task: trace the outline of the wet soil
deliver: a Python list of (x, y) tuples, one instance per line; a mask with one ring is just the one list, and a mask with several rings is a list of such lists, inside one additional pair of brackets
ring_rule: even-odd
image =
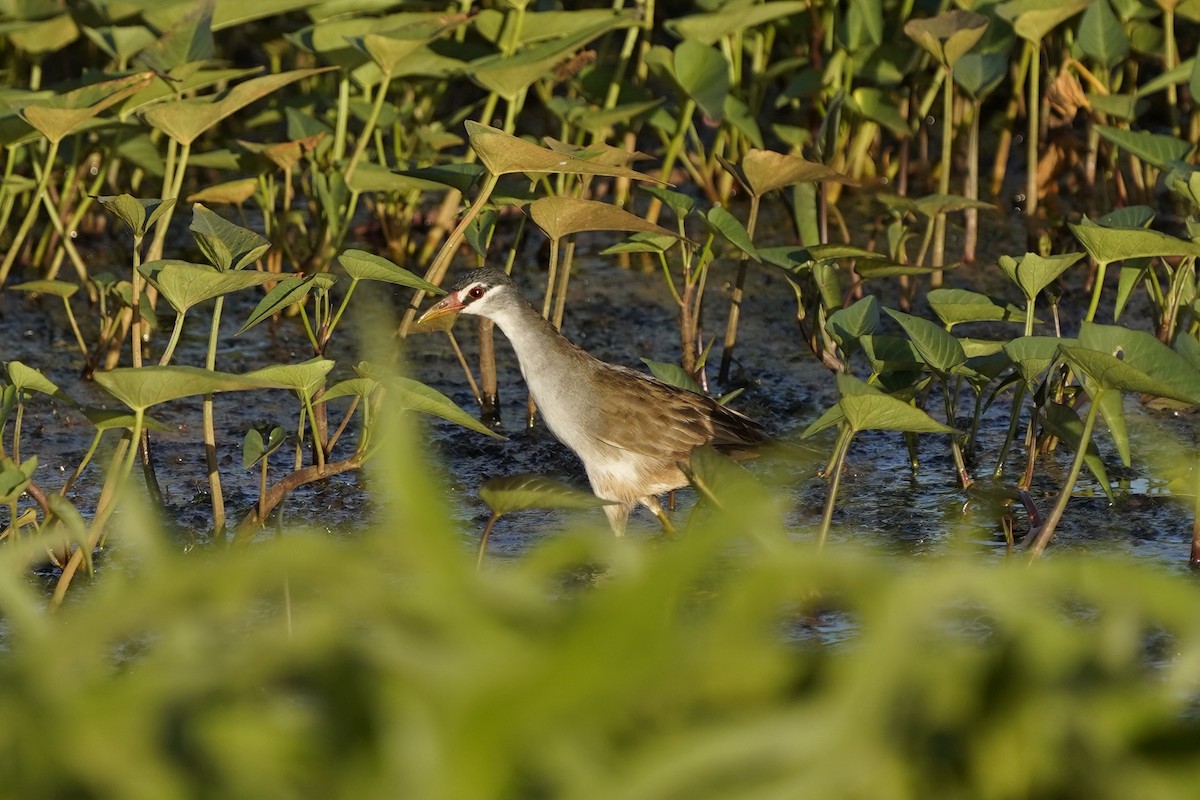
[[(916, 472), (899, 434), (866, 431), (854, 440), (844, 475), (832, 536), (898, 555), (933, 552), (956, 540), (1001, 556), (1006, 550), (1000, 520), (1009, 510), (980, 493), (960, 490), (945, 437), (922, 436)], [(1136, 456), (1153, 448), (1159, 430), (1193, 443), (1199, 428), (1195, 415), (1149, 410), (1130, 397), (1135, 467), (1122, 470), (1111, 446), (1101, 437), (1101, 452), (1118, 487), (1118, 502), (1111, 506), (1088, 473), (1082, 477), (1052, 547), (1129, 553), (1183, 570), (1188, 553), (1193, 517)], [(780, 440), (792, 441), (837, 398), (831, 374), (808, 351), (797, 324), (794, 292), (780, 272), (754, 267), (749, 277), (733, 384), (709, 387), (715, 392), (744, 387), (734, 406), (760, 421)], [(535, 471), (586, 488), (586, 478), (576, 457), (540, 426), (525, 429), (526, 394), (514, 355), (501, 335), (497, 337), (502, 442), (436, 419), (426, 425), (429, 444), (444, 477), (448, 502), (460, 524), (464, 546), (472, 546), (489, 513), (476, 494), (487, 478)], [(577, 252), (563, 333), (601, 359), (642, 368), (639, 358), (678, 362), (677, 312), (660, 271), (628, 267), (598, 253), (610, 241), (583, 237)], [(33, 365), (86, 405), (115, 405), (100, 389), (79, 377), (82, 364), (58, 300), (4, 292), (0, 296), (0, 357)], [(154, 408), (153, 416), (171, 428), (154, 439), (168, 522), (182, 544), (209, 535), (211, 511), (204, 465), (199, 400), (184, 400)], [(294, 430), (297, 410), (289, 392), (217, 396), (217, 440), (230, 520), (239, 519), (257, 498), (257, 474), (241, 467), (241, 441), (248, 428), (266, 423)], [(248, 295), (227, 305), (217, 368), (237, 373), (274, 363), (293, 363), (312, 357), (299, 319), (272, 320), (239, 337), (235, 332), (258, 299)], [(33, 402), (26, 414), (22, 455), (39, 455), (38, 483), (55, 490), (77, 464), (90, 442), (93, 430), (78, 412), (56, 403)], [(350, 473), (296, 491), (285, 506), (288, 522), (340, 533), (362, 527), (375, 508), (365, 475)], [(813, 440), (821, 457), (761, 459), (749, 469), (788, 498), (787, 523), (798, 539), (810, 538), (819, 520), (828, 485), (816, 474), (833, 443), (830, 433)], [(410, 373), (472, 411), (476, 403), (444, 335), (412, 336), (403, 346)], [(604, 534), (603, 514), (597, 513), (528, 512), (503, 518), (492, 536), (490, 553), (510, 558), (579, 521)], [(1005, 393), (985, 417), (972, 467), (976, 476), (990, 475), (1005, 431), (1011, 396)], [(705, 339), (723, 334), (734, 266), (719, 261), (711, 275), (705, 310)], [(1017, 301), (991, 257), (983, 254), (979, 265), (947, 273), (947, 283)], [(1043, 515), (1050, 510), (1071, 455), (1062, 447), (1052, 458), (1041, 460), (1032, 495)], [(208, 330), (207, 313), (198, 308), (190, 318), (175, 362), (202, 365)], [(1024, 227), (1017, 218), (998, 218), (985, 241), (998, 253), (1024, 253)], [(544, 259), (534, 245), (521, 255), (517, 281), (537, 305), (545, 282)], [(351, 364), (363, 357), (351, 334), (335, 340), (336, 378), (351, 375)], [(1079, 320), (1087, 299), (1079, 275), (1064, 285), (1064, 321)], [(74, 498), (81, 509), (93, 509), (101, 482), (95, 467), (79, 482)], [(955, 334), (1006, 339), (1019, 334), (1018, 326), (974, 329), (962, 325)], [(455, 330), (469, 358), (478, 350), (474, 321), (463, 319)], [(641, 512), (634, 517), (631, 535), (653, 536), (658, 524)], [(375, 287), (368, 289), (400, 310), (408, 294)], [(1020, 471), (1025, 457), (1018, 443), (1008, 460), (1010, 476)], [(875, 288), (885, 306), (897, 304), (893, 284)], [(89, 310), (76, 305), (86, 333), (97, 323)], [(1019, 509), (1015, 521), (1018, 538), (1028, 527)], [(1122, 322), (1135, 326), (1139, 309), (1133, 307)], [(681, 513), (686, 514), (691, 492), (680, 492)], [(710, 362), (719, 360), (719, 341)], [(353, 430), (343, 440), (352, 447)]]

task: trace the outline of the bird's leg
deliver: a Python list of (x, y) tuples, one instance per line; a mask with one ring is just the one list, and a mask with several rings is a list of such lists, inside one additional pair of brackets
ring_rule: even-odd
[(676, 534), (677, 530), (663, 509), (657, 497), (649, 496), (640, 500), (656, 517), (662, 526), (664, 534), (671, 536)]
[(614, 535), (618, 537), (624, 536), (625, 529), (628, 517), (631, 509), (630, 506), (623, 504), (611, 504), (603, 506), (603, 509), (613, 530)]

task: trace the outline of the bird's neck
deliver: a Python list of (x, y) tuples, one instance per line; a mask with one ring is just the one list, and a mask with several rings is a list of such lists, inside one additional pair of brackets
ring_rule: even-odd
[(578, 380), (579, 367), (590, 358), (568, 340), (524, 299), (515, 299), (500, 308), (494, 309), (490, 316), (510, 342), (518, 358), (522, 373), (536, 401), (540, 404), (565, 391), (568, 387), (558, 384)]

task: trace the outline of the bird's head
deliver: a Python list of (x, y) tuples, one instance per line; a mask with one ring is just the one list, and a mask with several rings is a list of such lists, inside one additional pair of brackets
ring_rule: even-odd
[(504, 297), (510, 297), (516, 294), (515, 285), (507, 274), (500, 270), (492, 268), (483, 268), (469, 272), (449, 289), (449, 293), (425, 312), (419, 319), (419, 323), (448, 315), (462, 313), (489, 317)]

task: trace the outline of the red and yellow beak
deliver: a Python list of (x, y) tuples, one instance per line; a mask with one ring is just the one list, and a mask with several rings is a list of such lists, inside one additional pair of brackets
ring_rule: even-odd
[(459, 296), (459, 292), (451, 292), (423, 313), (418, 320), (418, 325), (434, 319), (456, 314), (462, 310), (465, 306)]

